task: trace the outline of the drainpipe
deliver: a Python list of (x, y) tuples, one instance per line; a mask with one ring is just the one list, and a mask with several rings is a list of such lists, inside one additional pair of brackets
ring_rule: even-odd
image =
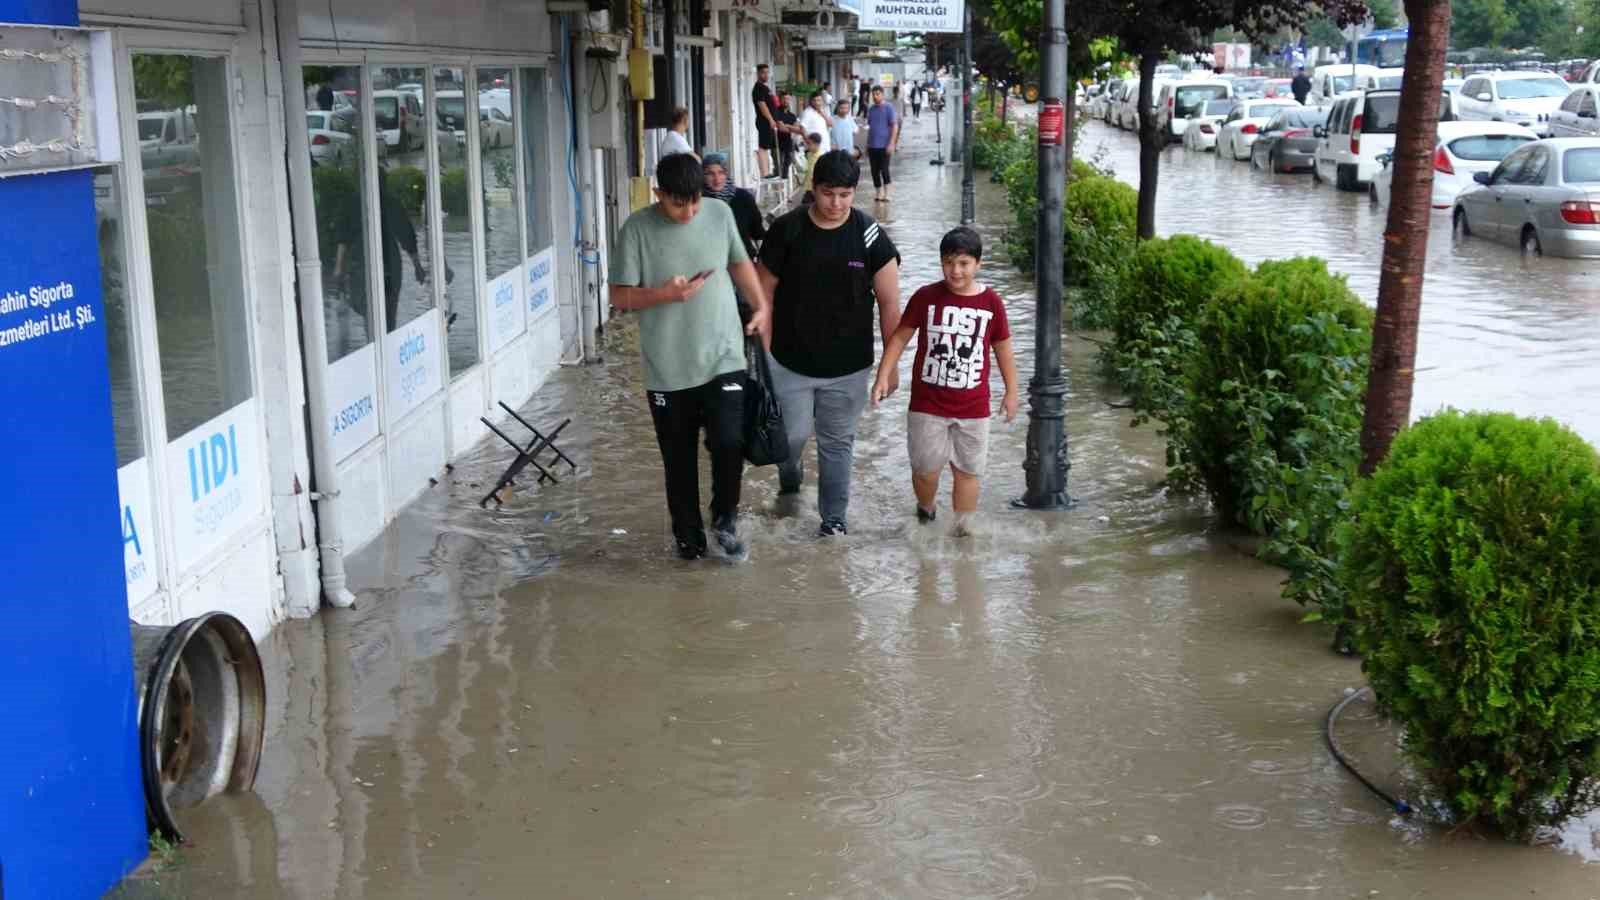
[(328, 354), (320, 259), (311, 178), (309, 142), (306, 120), (297, 0), (278, 0), (276, 5), (278, 46), (284, 86), (283, 96), (286, 130), (288, 175), (303, 348), (303, 365), (310, 416), (311, 455), (316, 489), (313, 495), (323, 597), (330, 605), (342, 608), (353, 606), (356, 599), (347, 586), (338, 503), (339, 496), (337, 466), (333, 454), (326, 380)]
[[(634, 109), (637, 162), (635, 175), (639, 180), (648, 178), (646, 167), (645, 113), (643, 100), (635, 100)], [(631, 6), (632, 30), (632, 46), (634, 50), (642, 50), (646, 47), (645, 34), (645, 21), (643, 0), (632, 0)], [(648, 195), (635, 186), (633, 200), (636, 204)]]
[(587, 91), (590, 81), (584, 75), (588, 65), (587, 52), (590, 43), (586, 17), (577, 15), (578, 30), (567, 29), (572, 36), (571, 80), (574, 111), (573, 124), (579, 174), (581, 244), (578, 249), (582, 286), (582, 299), (580, 312), (581, 346), (583, 361), (587, 363), (597, 361), (600, 327), (600, 280), (606, 275), (598, 269), (598, 242), (596, 230), (596, 206), (598, 202), (590, 135), (591, 99)]

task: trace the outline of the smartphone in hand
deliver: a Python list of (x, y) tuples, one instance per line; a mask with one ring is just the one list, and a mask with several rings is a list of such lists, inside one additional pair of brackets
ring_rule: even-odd
[(691, 280), (702, 280), (708, 277), (716, 271), (715, 269), (706, 269), (694, 275)]

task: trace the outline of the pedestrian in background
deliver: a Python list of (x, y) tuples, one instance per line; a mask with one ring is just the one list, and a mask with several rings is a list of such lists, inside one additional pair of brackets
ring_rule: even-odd
[[(813, 173), (813, 204), (792, 210), (774, 222), (763, 245), (757, 270), (767, 296), (772, 298), (772, 334), (769, 362), (791, 450), (788, 461), (778, 466), (780, 502), (790, 512), (803, 482), (802, 449), (814, 431), (817, 447), (819, 536), (846, 535), (854, 439), (859, 419), (867, 403), (874, 356), (873, 312), (876, 308), (880, 335), (893, 335), (899, 320), (899, 255), (888, 235), (870, 215), (851, 207), (861, 168), (846, 151), (836, 150), (818, 157)], [(889, 392), (897, 385), (897, 376), (891, 376)]]
[(756, 66), (757, 82), (752, 91), (752, 100), (755, 111), (758, 140), (757, 160), (762, 179), (776, 177), (771, 156), (778, 148), (778, 137), (779, 131), (774, 115), (773, 94), (767, 83), (769, 76), (769, 67), (765, 62)]
[(857, 107), (858, 111), (857, 115), (862, 116), (866, 115), (870, 106), (870, 94), (874, 86), (870, 82), (868, 79), (863, 79), (859, 89)]
[(913, 118), (920, 119), (920, 111), (923, 101), (923, 89), (921, 83), (912, 83), (910, 90), (910, 96)]
[(875, 202), (888, 202), (891, 198), (892, 176), (890, 170), (891, 156), (896, 149), (899, 133), (899, 118), (892, 104), (885, 102), (883, 87), (875, 86), (872, 90), (872, 105), (867, 112), (868, 128), (868, 147), (867, 152), (876, 193)]
[(1297, 103), (1304, 105), (1312, 87), (1312, 82), (1305, 72), (1305, 68), (1300, 67), (1291, 84), (1291, 90)]
[(805, 131), (799, 126), (797, 116), (789, 107), (789, 96), (780, 89), (776, 93), (773, 113), (778, 131), (779, 168), (778, 172), (780, 177), (785, 180), (789, 178), (795, 157), (795, 137), (804, 137)]
[(689, 111), (680, 105), (673, 110), (670, 128), (665, 132), (658, 146), (658, 159), (679, 153), (695, 155), (687, 139), (687, 133), (689, 122)]
[[(687, 561), (705, 556), (708, 547), (699, 498), (698, 442), (703, 429), (712, 464), (712, 533), (718, 549), (729, 558), (742, 558), (747, 552), (736, 531), (743, 463), (744, 388), (746, 376), (745, 335), (769, 336), (770, 308), (730, 208), (722, 202), (702, 202), (703, 169), (690, 154), (674, 154), (657, 162), (657, 202), (632, 214), (622, 225), (610, 263), (611, 301), (619, 309), (639, 312), (639, 331), (646, 393), (663, 462), (668, 510), (678, 555)], [(751, 304), (751, 321), (741, 330), (733, 285)]]
[(806, 108), (799, 117), (798, 124), (803, 132), (802, 137), (808, 138), (813, 134), (821, 136), (821, 152), (825, 153), (832, 149), (830, 135), (833, 122), (828, 113), (825, 94), (819, 91), (811, 94)]
[(851, 101), (843, 99), (837, 102), (833, 125), (830, 131), (830, 141), (833, 149), (845, 150), (851, 154), (853, 158), (859, 160), (860, 152), (856, 146), (855, 136), (860, 127), (850, 113)]

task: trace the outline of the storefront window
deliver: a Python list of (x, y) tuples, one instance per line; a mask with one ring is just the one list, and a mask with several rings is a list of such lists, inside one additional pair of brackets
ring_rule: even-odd
[(511, 68), (478, 68), (477, 73), (482, 188), (480, 195), (485, 236), (484, 251), (486, 276), (491, 281), (518, 265), (522, 259), (521, 240), (516, 208), (517, 173), (515, 121)]
[(119, 180), (114, 169), (96, 171), (94, 182), (95, 205), (100, 261), (102, 295), (104, 301), (115, 446), (119, 468), (144, 456), (143, 433), (138, 387), (135, 379), (132, 313), (125, 261), (125, 222), (122, 210)]
[(528, 245), (524, 254), (531, 257), (554, 243), (550, 205), (550, 176), (552, 161), (545, 158), (549, 128), (548, 100), (545, 81), (545, 69), (526, 67), (521, 70), (524, 171), (526, 175), (524, 207)]
[(154, 304), (168, 439), (176, 438), (252, 397), (248, 315), (245, 300), (229, 112), (231, 95), (224, 60), (176, 55), (137, 54), (132, 59)]
[(441, 208), (438, 212), (443, 234), (443, 253), (446, 270), (444, 289), (444, 320), (446, 324), (450, 374), (456, 375), (469, 369), (479, 361), (476, 266), (470, 215), (470, 195), (467, 150), (468, 118), (473, 106), (462, 77), (463, 69), (438, 66), (435, 71), (435, 115), (441, 135), (448, 133), (450, 149), (439, 153), (439, 195)]
[(424, 68), (388, 67), (372, 69), (372, 118), (378, 155), (378, 194), (379, 240), (382, 263), (380, 277), (389, 332), (393, 332), (435, 306), (431, 252), (426, 217), (427, 142), (435, 137), (424, 111)]
[(315, 212), (317, 222), (328, 345), (329, 363), (337, 361), (371, 343), (376, 332), (374, 307), (370, 301), (372, 273), (366, 263), (366, 185), (362, 163), (364, 146), (358, 110), (366, 105), (361, 93), (360, 70), (356, 67), (306, 66), (304, 72)]

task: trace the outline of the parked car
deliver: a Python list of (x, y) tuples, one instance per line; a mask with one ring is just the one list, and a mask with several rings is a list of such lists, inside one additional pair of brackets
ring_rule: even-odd
[(1549, 134), (1553, 137), (1576, 136), (1600, 137), (1600, 120), (1597, 116), (1597, 99), (1600, 95), (1600, 84), (1585, 83), (1576, 85), (1558, 109), (1551, 114)]
[(1117, 105), (1115, 123), (1120, 129), (1136, 131), (1138, 126), (1137, 108), (1141, 83), (1139, 79), (1131, 79), (1124, 83), (1122, 94)]
[[(1522, 126), (1508, 123), (1455, 121), (1441, 123), (1438, 127), (1438, 139), (1432, 159), (1433, 173), (1431, 206), (1435, 209), (1450, 210), (1458, 194), (1473, 182), (1477, 172), (1492, 172), (1507, 155), (1524, 145), (1538, 139), (1534, 132)], [(1381, 168), (1371, 183), (1370, 193), (1372, 201), (1380, 206), (1387, 206), (1391, 196), (1393, 169), (1392, 152), (1379, 157)]]
[(1326, 123), (1328, 112), (1312, 107), (1292, 107), (1280, 111), (1262, 128), (1259, 137), (1250, 147), (1252, 165), (1272, 172), (1291, 172), (1312, 169), (1318, 140), (1314, 131)]
[(1232, 96), (1240, 100), (1261, 99), (1266, 96), (1266, 88), (1268, 79), (1262, 76), (1246, 76), (1233, 79), (1232, 84), (1233, 92)]
[(1331, 106), (1337, 97), (1355, 89), (1357, 80), (1362, 76), (1374, 74), (1379, 71), (1378, 67), (1369, 65), (1331, 64), (1316, 67), (1312, 76), (1312, 89), (1306, 100), (1305, 105), (1325, 108)]
[(1263, 98), (1270, 99), (1293, 98), (1292, 79), (1286, 78), (1273, 78), (1266, 80), (1263, 90)]
[(421, 102), (414, 94), (391, 90), (373, 91), (372, 98), (376, 128), (386, 147), (395, 149), (402, 153), (423, 147), (426, 133), (426, 122)]
[(1466, 120), (1509, 121), (1529, 127), (1542, 135), (1549, 135), (1549, 119), (1570, 92), (1571, 86), (1556, 75), (1540, 72), (1513, 72), (1497, 71), (1469, 77), (1461, 89), (1457, 104), (1460, 117)]
[(1120, 96), (1123, 83), (1122, 79), (1114, 78), (1107, 82), (1104, 90), (1094, 101), (1091, 106), (1090, 116), (1111, 125), (1111, 112)]
[[(1320, 181), (1332, 181), (1340, 190), (1364, 190), (1378, 171), (1377, 157), (1393, 148), (1401, 93), (1397, 90), (1352, 92), (1334, 102), (1326, 123), (1315, 132), (1319, 140), (1313, 171), (1313, 177)], [(1454, 117), (1441, 99), (1440, 121), (1453, 121)]]
[(1195, 80), (1193, 81), (1169, 82), (1163, 85), (1157, 99), (1156, 112), (1158, 126), (1163, 130), (1169, 142), (1183, 141), (1191, 117), (1200, 115), (1207, 103), (1233, 96), (1230, 82), (1217, 80)]
[(1196, 152), (1205, 152), (1214, 150), (1222, 121), (1232, 109), (1236, 101), (1229, 99), (1209, 100), (1199, 114), (1190, 117), (1184, 133), (1183, 142), (1185, 149)]
[(1553, 138), (1529, 143), (1508, 155), (1491, 173), (1476, 173), (1475, 183), (1458, 195), (1453, 208), (1453, 227), (1458, 237), (1471, 235), (1521, 248), (1526, 254), (1581, 258), (1600, 258), (1600, 138)]
[(1356, 89), (1363, 90), (1400, 90), (1404, 73), (1404, 68), (1395, 67), (1393, 68), (1379, 68), (1371, 72), (1359, 76), (1356, 81)]
[(1234, 160), (1249, 160), (1250, 149), (1263, 127), (1279, 112), (1299, 106), (1292, 100), (1275, 99), (1245, 101), (1237, 104), (1222, 123), (1216, 145), (1218, 154)]
[(352, 142), (356, 134), (356, 123), (345, 113), (329, 111), (309, 110), (306, 114), (312, 165), (341, 165), (348, 159), (353, 159), (355, 151)]

